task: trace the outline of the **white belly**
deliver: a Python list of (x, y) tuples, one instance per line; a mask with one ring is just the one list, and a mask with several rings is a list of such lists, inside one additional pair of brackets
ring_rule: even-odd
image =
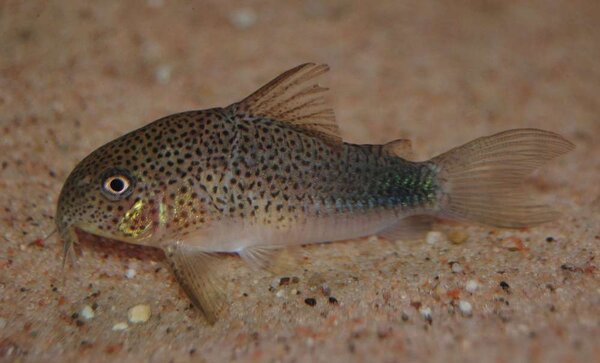
[(288, 225), (269, 225), (254, 223), (242, 220), (234, 222), (219, 223), (219, 225), (212, 228), (188, 235), (182, 242), (187, 245), (196, 247), (202, 251), (211, 252), (239, 252), (245, 248), (257, 246), (268, 246), (281, 247), (312, 243), (316, 243), (350, 239), (376, 234), (397, 221), (398, 217), (393, 212), (388, 211), (384, 212), (371, 212), (365, 215), (355, 216), (341, 216), (313, 217)]

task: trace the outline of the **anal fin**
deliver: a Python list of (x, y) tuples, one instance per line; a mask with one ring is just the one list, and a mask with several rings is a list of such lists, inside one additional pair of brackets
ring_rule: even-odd
[(175, 243), (165, 248), (165, 253), (168, 260), (179, 284), (189, 297), (195, 307), (199, 309), (203, 314), (208, 322), (213, 325), (216, 322), (218, 313), (222, 310), (225, 300), (225, 295), (221, 288), (217, 272), (221, 267), (223, 263), (223, 257), (214, 253), (208, 253), (184, 247), (179, 243)]
[(392, 225), (377, 233), (377, 235), (389, 240), (417, 240), (423, 238), (428, 231), (430, 231), (432, 226), (436, 219), (434, 217), (426, 215), (416, 215), (400, 219)]

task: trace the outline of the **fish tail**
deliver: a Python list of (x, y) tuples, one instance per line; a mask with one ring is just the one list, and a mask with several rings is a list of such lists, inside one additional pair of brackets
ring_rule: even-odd
[(472, 221), (500, 227), (517, 228), (548, 222), (557, 218), (559, 214), (548, 206), (536, 202), (520, 187), (523, 181), (531, 172), (550, 160), (568, 152), (574, 148), (573, 144), (558, 134), (538, 129), (514, 129), (474, 140), (462, 146), (453, 149), (432, 159), (437, 171), (437, 178), (441, 191), (438, 207), (439, 215), (447, 218)]

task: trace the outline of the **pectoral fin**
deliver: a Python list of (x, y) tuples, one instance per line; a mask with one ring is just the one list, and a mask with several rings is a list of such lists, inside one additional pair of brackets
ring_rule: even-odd
[(194, 305), (201, 311), (209, 323), (212, 324), (216, 323), (218, 313), (222, 310), (225, 300), (225, 295), (221, 288), (221, 282), (218, 277), (218, 271), (222, 266), (224, 261), (222, 257), (217, 254), (198, 251), (182, 246), (178, 243), (169, 246), (165, 249), (165, 253), (178, 282), (189, 297)]
[(239, 252), (240, 257), (253, 268), (258, 269), (263, 269), (275, 274), (289, 273), (297, 268), (301, 262), (303, 256), (302, 251), (299, 247), (278, 248), (269, 246), (255, 246), (246, 248)]

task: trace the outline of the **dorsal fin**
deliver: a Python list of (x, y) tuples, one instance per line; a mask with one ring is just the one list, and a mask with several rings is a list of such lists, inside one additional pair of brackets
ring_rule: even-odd
[(412, 142), (408, 139), (398, 139), (389, 142), (383, 145), (383, 150), (392, 155), (400, 157), (409, 160), (413, 158)]
[(239, 115), (260, 116), (283, 122), (288, 122), (299, 128), (332, 141), (341, 142), (340, 136), (333, 109), (329, 106), (324, 94), (329, 89), (319, 85), (314, 79), (330, 70), (328, 66), (324, 64), (319, 65), (312, 63), (306, 63), (289, 70), (280, 75), (241, 101), (228, 106), (228, 109)]

